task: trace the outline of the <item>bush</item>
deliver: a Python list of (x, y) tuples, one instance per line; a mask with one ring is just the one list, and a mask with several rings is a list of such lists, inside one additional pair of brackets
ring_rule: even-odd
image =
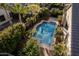
[(51, 12), (51, 16), (58, 17), (58, 15), (62, 15), (63, 14), (63, 10), (60, 10), (56, 8), (52, 9), (51, 8), (50, 14)]
[(26, 22), (26, 30), (28, 30), (28, 29), (33, 27), (38, 21), (36, 18), (37, 17), (29, 17), (31, 18), (27, 18), (25, 24)]
[(39, 48), (37, 44), (37, 43), (38, 42), (33, 39), (29, 39), (25, 45), (25, 47), (18, 52), (18, 55), (23, 56), (39, 56), (40, 55)]
[(56, 34), (55, 33), (56, 43), (55, 41), (56, 45), (58, 43), (60, 43), (64, 41), (64, 35), (63, 31), (61, 27), (57, 27)]
[(52, 3), (51, 5), (50, 3), (50, 8), (54, 7), (55, 8), (63, 9), (64, 8), (64, 4), (60, 3)]
[(41, 19), (46, 18), (44, 17), (49, 17), (50, 14), (49, 9), (44, 7), (45, 8), (42, 8), (38, 15), (38, 18)]
[(54, 49), (53, 52), (54, 57), (55, 56), (66, 56), (67, 54), (67, 49), (64, 43), (59, 43), (53, 46)]
[(2, 52), (3, 53), (4, 52), (11, 53), (17, 48), (17, 44), (21, 41), (21, 39), (24, 34), (25, 28), (23, 24), (17, 23), (17, 24), (12, 25), (14, 26), (10, 26), (2, 31), (1, 30), (0, 37), (0, 54)]
[(55, 36), (56, 40), (54, 45), (53, 46), (53, 55), (58, 56), (63, 56), (67, 55), (67, 48), (64, 42), (64, 34), (62, 28), (63, 27), (57, 27), (57, 28)]
[(33, 24), (37, 21), (35, 17), (30, 17), (26, 19), (26, 23), (31, 23), (32, 21)]
[(57, 27), (56, 34), (57, 35), (64, 35), (63, 31), (61, 27)]
[(62, 20), (63, 22), (62, 17), (60, 14), (57, 19), (59, 27), (60, 26), (62, 26)]
[(10, 15), (12, 18), (18, 20), (19, 19), (19, 15), (20, 14), (16, 13), (11, 12)]
[(27, 11), (32, 13), (33, 15), (37, 15), (35, 14), (39, 13), (40, 9), (40, 6), (37, 4), (29, 4), (29, 6), (28, 4), (26, 8), (27, 10)]

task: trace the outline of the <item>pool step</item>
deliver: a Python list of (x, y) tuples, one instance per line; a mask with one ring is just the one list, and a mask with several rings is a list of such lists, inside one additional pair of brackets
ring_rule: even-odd
[(51, 48), (43, 44), (38, 45), (40, 46), (40, 49), (42, 53), (42, 55), (47, 56), (52, 56), (51, 52)]

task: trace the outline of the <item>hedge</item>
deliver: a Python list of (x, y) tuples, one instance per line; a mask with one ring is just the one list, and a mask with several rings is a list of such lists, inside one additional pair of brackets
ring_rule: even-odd
[(0, 54), (1, 52), (4, 53), (2, 52), (12, 53), (16, 48), (18, 44), (22, 39), (21, 39), (24, 34), (25, 28), (24, 24), (18, 23), (17, 24), (13, 24), (15, 25), (10, 26), (2, 31), (0, 33)]

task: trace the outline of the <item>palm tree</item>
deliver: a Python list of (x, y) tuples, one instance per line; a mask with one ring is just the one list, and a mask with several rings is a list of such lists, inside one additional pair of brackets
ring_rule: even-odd
[(10, 8), (11, 12), (16, 13), (18, 13), (19, 17), (19, 21), (22, 22), (22, 19), (21, 14), (25, 14), (26, 12), (26, 8), (20, 4), (15, 4)]
[[(9, 7), (8, 4), (2, 3), (0, 4), (0, 8), (1, 8), (5, 11), (6, 15), (8, 18), (9, 19), (10, 19), (10, 14), (9, 16), (7, 9), (8, 11)], [(12, 21), (10, 20), (9, 21), (11, 25), (12, 23)]]

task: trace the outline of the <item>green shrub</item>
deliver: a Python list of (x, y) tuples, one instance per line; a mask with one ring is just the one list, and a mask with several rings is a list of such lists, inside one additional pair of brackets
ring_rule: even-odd
[(14, 26), (9, 26), (9, 27), (0, 32), (0, 52), (3, 52), (12, 53), (15, 49), (17, 45), (21, 40), (22, 35), (24, 35), (25, 28), (23, 24), (18, 23), (16, 24), (12, 25)]
[(62, 3), (52, 3), (51, 5), (50, 3), (50, 8), (54, 7), (55, 8), (63, 9), (64, 8), (64, 4)]
[(56, 34), (57, 35), (64, 35), (63, 31), (61, 27), (57, 27)]
[(63, 13), (63, 10), (59, 10), (58, 13), (60, 15), (64, 14)]
[(33, 24), (37, 21), (35, 17), (30, 17), (26, 19), (26, 23), (31, 23), (32, 21)]
[(63, 18), (62, 20), (62, 15), (60, 15), (57, 17), (58, 25), (61, 26), (62, 26)]
[(56, 45), (58, 43), (60, 43), (64, 41), (64, 35), (63, 31), (61, 27), (57, 27), (56, 34), (55, 33), (56, 42), (55, 40)]
[(63, 14), (63, 10), (60, 10), (56, 8), (57, 9), (51, 9), (50, 14), (51, 12), (51, 16), (58, 17), (58, 15), (62, 15)]
[(2, 19), (0, 19), (0, 23), (1, 23), (5, 20)]
[(43, 8), (42, 8), (38, 15), (38, 18), (41, 19), (49, 16), (50, 14), (49, 9), (45, 7)]
[(39, 5), (37, 4), (28, 4), (30, 5), (26, 6), (27, 11), (33, 13), (31, 14), (36, 15), (38, 12), (39, 14), (40, 9), (41, 9)]
[(37, 20), (35, 17), (29, 17), (31, 18), (27, 18), (25, 24), (26, 22), (26, 29), (29, 30), (27, 29), (31, 28), (36, 24)]
[(24, 48), (19, 51), (18, 54), (18, 55), (25, 56), (39, 56), (40, 55), (39, 48), (37, 44), (37, 43), (38, 42), (33, 39), (29, 39), (26, 43)]
[(53, 49), (53, 55), (56, 56), (66, 56), (67, 54), (67, 49), (64, 43), (57, 43), (59, 44), (55, 44), (53, 47), (54, 51)]

